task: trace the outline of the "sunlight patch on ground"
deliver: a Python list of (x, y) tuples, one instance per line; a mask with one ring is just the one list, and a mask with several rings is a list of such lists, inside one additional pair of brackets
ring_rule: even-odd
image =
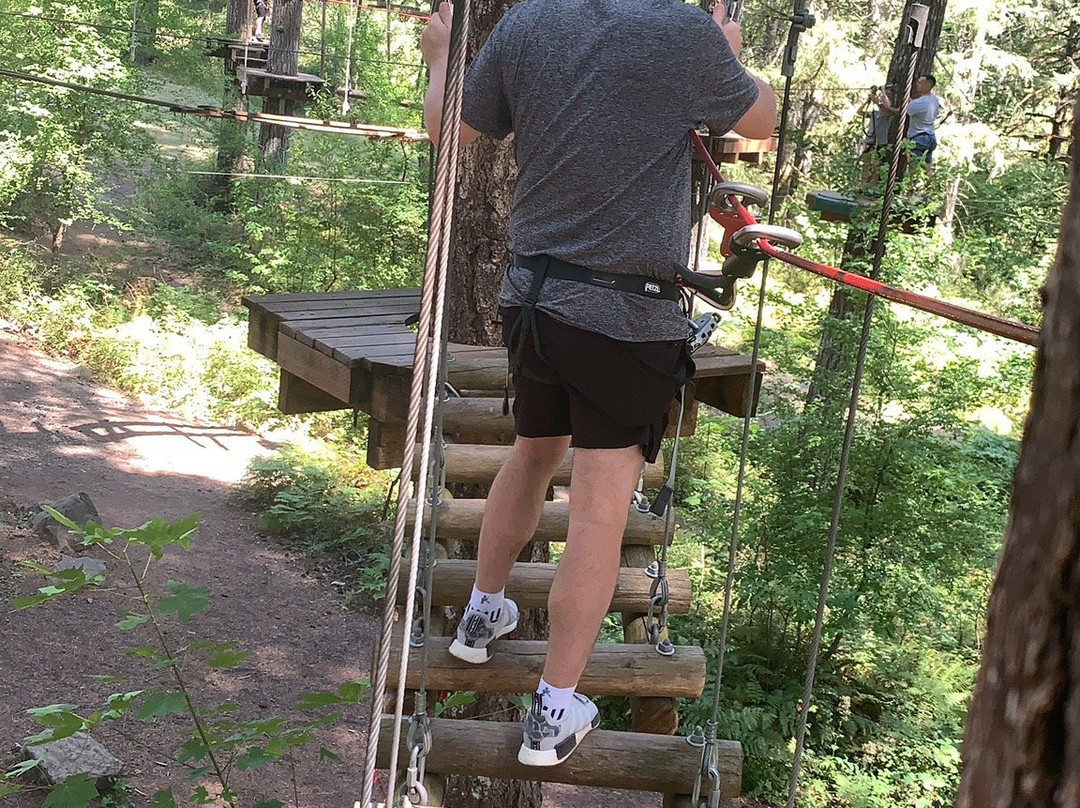
[(1000, 408), (985, 406), (975, 410), (972, 414), (972, 419), (980, 423), (988, 429), (1000, 435), (1007, 436), (1015, 434), (1016, 425)]
[(135, 126), (148, 132), (157, 144), (160, 152), (163, 157), (179, 160), (190, 161), (204, 161), (208, 159), (214, 154), (214, 150), (208, 143), (200, 142), (204, 133), (200, 132), (193, 132), (188, 128), (170, 128), (156, 124), (145, 122), (135, 122)]

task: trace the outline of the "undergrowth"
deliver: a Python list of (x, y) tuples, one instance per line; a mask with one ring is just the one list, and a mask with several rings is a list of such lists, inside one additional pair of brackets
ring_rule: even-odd
[(387, 474), (368, 469), (361, 458), (353, 457), (349, 451), (338, 450), (317, 455), (294, 448), (288, 448), (276, 454), (254, 460), (239, 488), (247, 502), (259, 509), (259, 527), (326, 566), (343, 587), (346, 606), (357, 597), (382, 596), (389, 563), (387, 552), (393, 517), (387, 495), (389, 480)]

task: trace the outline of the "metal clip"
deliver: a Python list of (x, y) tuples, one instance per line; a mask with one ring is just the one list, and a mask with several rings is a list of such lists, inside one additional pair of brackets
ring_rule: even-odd
[(657, 575), (653, 579), (650, 589), (650, 611), (654, 608), (662, 609), (669, 603), (669, 583), (666, 577), (666, 571), (665, 566), (662, 562), (658, 567)]
[(403, 795), (402, 806), (405, 808), (406, 801), (414, 805), (421, 805), (427, 802), (428, 794), (422, 782), (422, 765), (419, 747), (413, 746), (410, 755), (410, 762), (406, 772), (406, 781), (403, 787)]

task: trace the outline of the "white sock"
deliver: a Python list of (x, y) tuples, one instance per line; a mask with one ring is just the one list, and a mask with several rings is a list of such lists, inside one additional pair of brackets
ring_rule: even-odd
[(552, 687), (542, 677), (537, 687), (537, 696), (541, 699), (544, 712), (548, 713), (552, 720), (557, 722), (562, 720), (571, 706), (576, 689), (575, 687), (563, 688)]
[(487, 593), (480, 590), (474, 585), (468, 608), (485, 613), (491, 621), (497, 620), (504, 602), (504, 590), (494, 593)]

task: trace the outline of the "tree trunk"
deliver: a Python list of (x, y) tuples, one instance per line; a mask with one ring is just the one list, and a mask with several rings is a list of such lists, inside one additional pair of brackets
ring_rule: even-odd
[[(449, 337), (456, 342), (481, 345), (501, 345), (501, 327), (498, 321), (498, 290), (509, 259), (508, 226), (516, 169), (513, 161), (512, 138), (500, 143), (483, 138), (463, 150), (460, 156), (458, 190), (453, 227), (450, 263)], [(446, 804), (461, 808), (539, 808), (541, 803), (540, 783), (459, 776), (450, 776), (447, 781)], [(467, 51), (470, 62), (498, 20), (513, 3), (506, 0), (474, 0), (472, 7), (472, 29)], [(497, 720), (521, 721), (525, 716), (498, 694), (483, 694), (460, 717), (483, 716)], [(538, 639), (546, 637), (546, 613), (542, 609), (523, 614), (515, 638)], [(548, 545), (542, 542), (529, 544), (519, 561), (547, 561)], [(475, 557), (475, 546), (472, 542), (454, 548), (455, 558)], [(469, 496), (482, 496), (486, 494), (472, 491)]]
[[(1031, 407), (1025, 428), (1002, 555), (991, 596), (983, 660), (969, 714), (963, 749), (964, 768), (958, 799), (959, 808), (1061, 808), (1080, 804), (1080, 613), (1080, 458), (1074, 442), (1080, 431), (1080, 355), (1075, 350), (1080, 331), (1080, 168), (1073, 164), (1069, 199), (1063, 217), (1057, 258), (1047, 278), (1044, 320), (1036, 360)], [(1080, 128), (1074, 120), (1073, 138), (1080, 137)]]
[[(267, 61), (267, 72), (274, 75), (296, 76), (298, 72), (298, 67), (303, 0), (276, 0), (273, 5), (272, 21)], [(260, 146), (263, 169), (271, 172), (283, 169), (286, 164), (289, 141), (292, 130), (286, 127), (263, 123), (260, 127)], [(286, 99), (266, 97), (262, 111), (272, 114), (292, 115), (294, 103)]]
[(159, 5), (158, 0), (136, 0), (135, 5), (136, 10), (134, 28), (138, 33), (134, 34), (135, 40), (134, 54), (136, 63), (144, 66), (151, 65), (157, 57), (156, 44), (156, 31), (159, 20)]
[(253, 6), (252, 0), (229, 0), (226, 12), (226, 38), (247, 42), (250, 37), (252, 28)]
[[(235, 208), (235, 200), (232, 193), (233, 175), (243, 171), (245, 144), (247, 137), (247, 125), (235, 120), (223, 119), (219, 122), (218, 135), (218, 150), (216, 160), (216, 175), (211, 178), (212, 194), (215, 209), (224, 213), (232, 212)], [(253, 3), (249, 0), (229, 0), (226, 11), (226, 39), (246, 42), (250, 39)], [(246, 111), (246, 103), (230, 61), (226, 57), (222, 109), (234, 111)]]

